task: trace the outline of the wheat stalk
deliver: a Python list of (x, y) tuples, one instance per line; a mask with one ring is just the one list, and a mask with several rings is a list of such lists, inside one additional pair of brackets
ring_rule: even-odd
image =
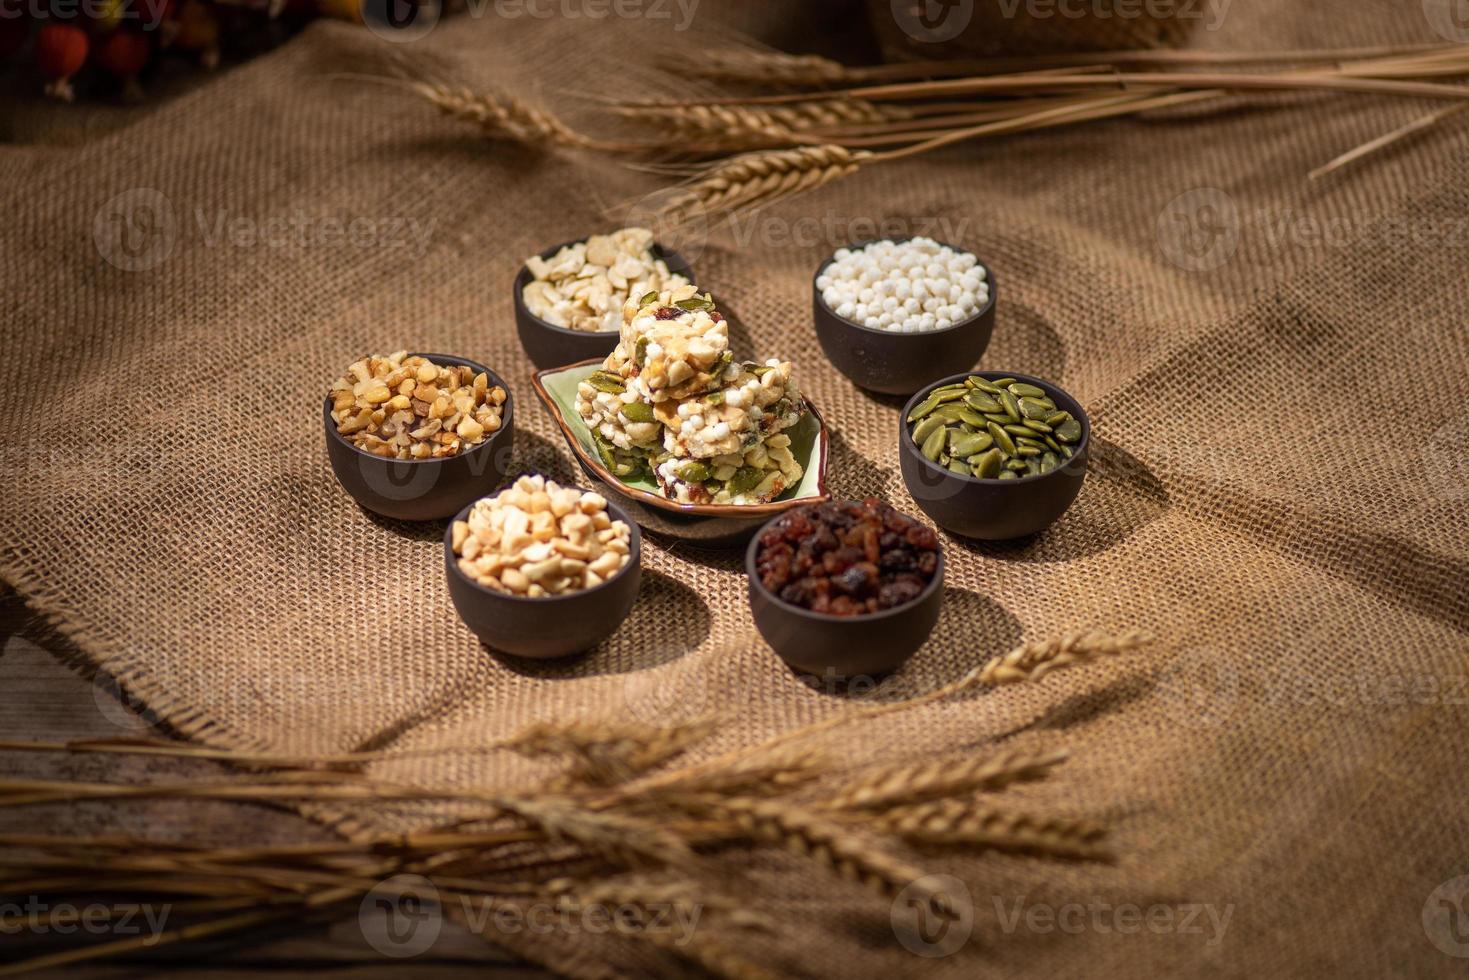
[(743, 154), (717, 164), (680, 189), (659, 212), (666, 218), (678, 224), (701, 214), (729, 213), (764, 206), (778, 200), (816, 188), (854, 172), (873, 155), (863, 151), (853, 151), (838, 145), (821, 145)]
[(411, 83), (411, 88), (446, 115), (473, 125), (489, 138), (514, 142), (535, 147), (558, 146), (585, 149), (602, 149), (615, 146), (577, 132), (549, 112), (532, 106), (505, 92), (476, 93), (465, 87), (455, 87), (425, 82)]
[(997, 756), (894, 766), (881, 769), (849, 785), (822, 803), (826, 808), (872, 810), (960, 793), (1002, 790), (1013, 783), (1043, 779), (1068, 757), (1065, 751), (1038, 753), (1013, 751)]
[(701, 718), (660, 727), (620, 720), (575, 721), (567, 723), (543, 723), (531, 726), (506, 743), (506, 747), (529, 757), (567, 757), (574, 761), (570, 774), (574, 781), (604, 786), (630, 779), (675, 757), (713, 732), (714, 724), (712, 718)]
[(1152, 636), (1144, 631), (1134, 630), (1115, 635), (1093, 630), (1026, 644), (984, 665), (980, 677), (985, 684), (1000, 685), (1038, 680), (1055, 670), (1083, 664), (1133, 651), (1153, 642)]
[(1056, 817), (1044, 817), (998, 808), (983, 800), (969, 800), (946, 800), (892, 808), (874, 817), (877, 826), (912, 843), (974, 846), (999, 849), (1027, 851), (1047, 856), (1101, 860), (1110, 858), (1110, 851), (1101, 843), (1106, 827), (1093, 821)]
[(778, 800), (734, 798), (708, 802), (711, 813), (730, 821), (753, 838), (777, 845), (792, 853), (806, 857), (844, 879), (860, 883), (890, 898), (916, 882), (919, 891), (938, 908), (946, 907), (948, 897), (927, 888), (922, 871), (872, 846), (869, 840), (851, 833), (844, 827), (815, 812)]

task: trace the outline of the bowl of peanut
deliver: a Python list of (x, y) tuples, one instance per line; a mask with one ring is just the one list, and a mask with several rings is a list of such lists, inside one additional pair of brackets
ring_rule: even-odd
[(443, 354), (411, 354), (401, 351), (390, 355), (365, 357), (353, 363), (333, 385), (325, 400), (324, 419), (327, 450), (333, 471), (344, 489), (364, 508), (387, 517), (413, 522), (446, 519), (500, 484), (510, 470), (513, 436), (513, 404), (508, 387), (497, 374), (476, 362)]
[(599, 493), (556, 483), (538, 475), (523, 475), (502, 491), (465, 507), (447, 528), (444, 540), (447, 583), (453, 604), (464, 623), (492, 650), (525, 658), (555, 658), (589, 650), (617, 630), (637, 600), (640, 581), (640, 533), (636, 523)]

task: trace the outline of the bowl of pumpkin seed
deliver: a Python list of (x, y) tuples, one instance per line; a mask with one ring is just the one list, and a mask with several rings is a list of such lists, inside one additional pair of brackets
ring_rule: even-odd
[(1006, 540), (1038, 533), (1058, 520), (1079, 494), (1085, 477), (1091, 427), (1086, 412), (1074, 397), (1050, 382), (1021, 374), (987, 371), (959, 374), (937, 381), (915, 394), (904, 407), (898, 426), (900, 466), (906, 487), (920, 508), (939, 526), (956, 535), (979, 540)]

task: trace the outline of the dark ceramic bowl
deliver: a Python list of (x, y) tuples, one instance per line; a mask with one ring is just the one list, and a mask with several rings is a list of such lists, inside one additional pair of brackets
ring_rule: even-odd
[(944, 555), (941, 546), (934, 578), (917, 598), (897, 608), (859, 616), (839, 616), (816, 612), (782, 601), (762, 584), (756, 570), (756, 557), (763, 526), (747, 546), (745, 563), (751, 612), (758, 631), (775, 652), (792, 667), (807, 673), (844, 678), (877, 676), (895, 670), (924, 644), (938, 620), (943, 599)]
[(597, 489), (626, 509), (644, 529), (704, 548), (737, 547), (773, 516), (797, 506), (830, 498), (824, 482), (828, 453), (827, 434), (821, 415), (809, 400), (805, 400), (806, 416), (791, 430), (793, 452), (805, 471), (801, 485), (787, 497), (762, 505), (686, 504), (667, 499), (654, 489), (631, 485), (611, 474), (597, 453), (586, 426), (572, 407), (576, 383), (602, 365), (599, 358), (561, 368), (539, 371), (532, 377), (535, 390), (562, 433), (582, 469)]
[(332, 399), (329, 394), (324, 402), (324, 423), (327, 450), (333, 471), (344, 489), (366, 509), (390, 518), (411, 521), (443, 520), (497, 487), (509, 471), (512, 455), (513, 431), (513, 397), (510, 388), (498, 374), (471, 360), (440, 354), (415, 354), (443, 366), (463, 366), (488, 375), (490, 386), (501, 386), (506, 392), (500, 429), (475, 447), (452, 457), (418, 460), (387, 459), (359, 449), (338, 433), (331, 414)]
[[(554, 325), (531, 313), (524, 304), (523, 289), (533, 278), (529, 268), (523, 265), (512, 286), (515, 317), (520, 341), (525, 351), (537, 368), (543, 369), (593, 358), (605, 358), (617, 346), (620, 331), (580, 331)], [(651, 249), (655, 256), (664, 260), (670, 272), (681, 275), (695, 283), (692, 267), (676, 253), (655, 243)], [(541, 258), (548, 259), (565, 247), (585, 238), (555, 246), (540, 253)]]
[[(900, 466), (907, 489), (922, 510), (940, 527), (962, 537), (985, 540), (1007, 540), (1039, 532), (1058, 520), (1079, 494), (1085, 477), (1091, 424), (1081, 405), (1065, 391), (1046, 381), (1017, 373), (978, 371), (958, 374), (934, 382), (915, 394), (904, 407), (898, 424)], [(1043, 388), (1059, 408), (1070, 412), (1081, 423), (1082, 435), (1070, 460), (1053, 471), (1009, 480), (981, 479), (965, 474), (957, 474), (925, 458), (911, 437), (907, 416), (934, 388), (962, 381), (973, 374), (988, 380), (1009, 377)]]
[[(918, 333), (904, 333), (870, 328), (839, 315), (827, 306), (815, 284), (835, 258), (834, 254), (819, 267), (813, 279), (813, 313), (817, 337), (826, 356), (840, 371), (861, 388), (885, 394), (908, 395), (931, 382), (937, 372), (957, 366), (976, 364), (987, 348), (994, 328), (997, 287), (993, 272), (981, 262), (989, 287), (989, 301), (973, 317), (944, 329)], [(846, 247), (858, 250), (869, 243), (860, 243)]]
[[(638, 525), (610, 500), (607, 509), (612, 520), (622, 520), (630, 526), (630, 558), (621, 570), (598, 586), (569, 594), (532, 598), (496, 591), (471, 580), (459, 567), (452, 546), (453, 521), (445, 530), (444, 544), (446, 578), (452, 602), (463, 623), (485, 644), (496, 651), (527, 658), (557, 658), (590, 649), (616, 631), (634, 606), (639, 593), (641, 544)], [(473, 502), (457, 513), (454, 520), (467, 520)]]

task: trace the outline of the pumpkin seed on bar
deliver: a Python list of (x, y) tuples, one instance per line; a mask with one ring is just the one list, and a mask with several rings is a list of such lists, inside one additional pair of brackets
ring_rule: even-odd
[(623, 405), (621, 412), (630, 422), (639, 423), (653, 422), (656, 418), (653, 407), (648, 403), (637, 401)]
[(701, 483), (709, 479), (710, 475), (709, 467), (704, 463), (696, 461), (689, 461), (679, 466), (676, 471), (679, 478), (687, 483)]

